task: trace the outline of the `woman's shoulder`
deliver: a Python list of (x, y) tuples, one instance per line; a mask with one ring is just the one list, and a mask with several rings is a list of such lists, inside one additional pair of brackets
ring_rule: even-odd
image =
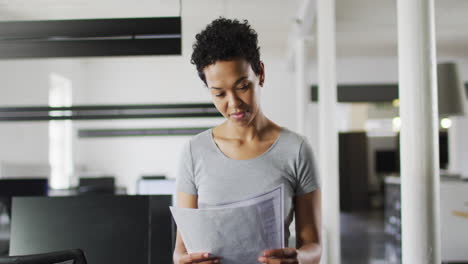
[(209, 128), (197, 134), (190, 139), (191, 143), (194, 143), (208, 141), (210, 139), (212, 131), (213, 128)]
[(190, 139), (187, 143), (187, 144), (191, 150), (191, 152), (195, 152), (199, 150), (205, 150), (212, 145), (212, 141), (211, 135), (212, 131), (212, 127), (208, 129), (203, 131), (197, 134), (191, 138)]
[(281, 139), (284, 145), (287, 145), (293, 147), (299, 147), (306, 142), (307, 142), (306, 137), (302, 135), (287, 128), (286, 127), (282, 127), (281, 135)]

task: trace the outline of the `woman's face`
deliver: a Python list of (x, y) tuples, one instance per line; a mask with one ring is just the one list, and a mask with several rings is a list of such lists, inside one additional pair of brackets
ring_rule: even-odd
[(260, 89), (264, 81), (264, 77), (263, 62), (261, 65), (261, 73), (257, 76), (252, 69), (250, 63), (243, 59), (235, 59), (226, 61), (218, 61), (204, 68), (204, 72), (207, 86), (210, 90), (213, 102), (218, 111), (230, 122), (234, 124), (243, 126), (251, 124), (260, 112)]

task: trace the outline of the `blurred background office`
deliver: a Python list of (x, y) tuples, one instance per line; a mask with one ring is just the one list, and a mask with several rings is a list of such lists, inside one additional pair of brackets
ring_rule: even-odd
[[(14, 180), (48, 180), (35, 190), (48, 186), (48, 193), (31, 192), (24, 195), (129, 194), (172, 194), (174, 189), (174, 179), (181, 147), (193, 135), (224, 120), (213, 112), (208, 91), (198, 77), (190, 58), (195, 35), (216, 17), (247, 19), (259, 35), (262, 58), (267, 74), (261, 101), (266, 115), (282, 126), (302, 133), (309, 139), (317, 157), (319, 145), (318, 68), (317, 58), (316, 1), (302, 0), (289, 1), (277, 0), (202, 0), (192, 1), (154, 0), (128, 1), (124, 0), (76, 1), (42, 0), (38, 1), (0, 0), (0, 22), (27, 21), (34, 23), (57, 20), (152, 18), (181, 17), (169, 23), (180, 23), (179, 31), (158, 38), (179, 38), (179, 46), (172, 50), (136, 55), (129, 49), (109, 55), (83, 51), (79, 54), (13, 52), (6, 48), (7, 38), (0, 37), (0, 185), (0, 195), (4, 204), (2, 234), (5, 255), (8, 251), (11, 196), (23, 195), (12, 190), (25, 190), (27, 181), (15, 183)], [(339, 133), (339, 155), (341, 250), (341, 263), (401, 263), (401, 240), (399, 178), (399, 132), (400, 128), (398, 88), (397, 11), (396, 1), (336, 0), (336, 74), (338, 99), (336, 119)], [(464, 248), (468, 243), (468, 138), (468, 119), (466, 115), (466, 83), (468, 76), (468, 34), (464, 34), (468, 25), (468, 2), (460, 0), (435, 0), (437, 62), (453, 64), (453, 73), (440, 73), (439, 80), (450, 79), (439, 85), (439, 98), (449, 97), (449, 101), (439, 102), (439, 110), (455, 104), (461, 105), (453, 111), (439, 112), (441, 185), (442, 255), (444, 261), (468, 261)], [(303, 69), (298, 69), (297, 39), (302, 39)], [(82, 32), (93, 32), (93, 26), (82, 26)], [(116, 32), (125, 27), (116, 23), (112, 29)], [(51, 107), (65, 107), (60, 111), (51, 111)], [(35, 39), (25, 31), (24, 39)], [(105, 44), (96, 44), (97, 50), (105, 48)], [(307, 88), (301, 92), (301, 84)]]

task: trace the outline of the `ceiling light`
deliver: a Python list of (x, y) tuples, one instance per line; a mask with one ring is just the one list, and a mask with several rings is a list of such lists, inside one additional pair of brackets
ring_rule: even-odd
[(445, 129), (447, 129), (451, 127), (452, 123), (451, 119), (447, 118), (442, 118), (440, 124), (441, 122), (441, 127)]

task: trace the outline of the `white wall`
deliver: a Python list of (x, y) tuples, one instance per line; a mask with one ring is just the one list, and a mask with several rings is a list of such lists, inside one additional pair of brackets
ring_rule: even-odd
[[(449, 152), (449, 158), (450, 168), (454, 170), (455, 173), (460, 173), (464, 178), (468, 178), (468, 137), (467, 139), (468, 131), (468, 111), (464, 116), (452, 118), (454, 127), (450, 128), (449, 135), (454, 137), (449, 139), (449, 147), (454, 146), (453, 150)], [(460, 74), (464, 82), (468, 82), (468, 58), (464, 59), (454, 58), (453, 61), (457, 62), (459, 66)], [(445, 59), (450, 61), (450, 58)]]
[[(81, 64), (79, 60), (47, 59), (39, 60), (0, 60), (0, 106), (43, 106), (48, 104), (49, 77), (50, 73), (56, 73), (70, 79), (73, 83), (75, 101), (81, 101), (83, 97), (81, 92), (82, 78)], [(0, 122), (0, 161), (4, 161), (12, 163), (21, 163), (48, 164), (48, 122)]]
[[(201, 102), (210, 102), (209, 93), (197, 76), (194, 66), (189, 63), (188, 55), (180, 56), (106, 58), (81, 60), (75, 59), (49, 60), (22, 60), (0, 61), (0, 67), (2, 74), (2, 88), (0, 94), (0, 106), (48, 105), (49, 74), (55, 72), (71, 79), (73, 87), (73, 101), (74, 105), (87, 104), (143, 104)], [(174, 178), (180, 148), (189, 137), (142, 137), (87, 139), (76, 139), (76, 131), (81, 128), (135, 128), (201, 126), (213, 126), (222, 122), (222, 118), (212, 119), (162, 119), (95, 121), (74, 121), (75, 139), (75, 162), (86, 166), (91, 174), (111, 174), (117, 176), (117, 183), (126, 187), (132, 194), (137, 179), (144, 174), (163, 174)], [(0, 123), (0, 160), (12, 163), (48, 164), (48, 122), (24, 122)], [(291, 73), (287, 72), (282, 63), (282, 56), (273, 54), (263, 56), (266, 67), (267, 78), (264, 87), (262, 104), (267, 115), (280, 124), (291, 129), (295, 129), (294, 106), (295, 91), (291, 79)]]
[[(79, 60), (22, 60), (0, 61), (0, 69), (2, 73), (2, 82), (0, 96), (0, 106), (37, 104), (42, 105), (47, 104), (48, 76), (49, 72), (56, 72), (72, 80), (74, 89), (73, 104), (111, 104), (207, 102), (211, 98), (196, 73), (194, 66), (189, 63), (189, 52), (184, 48), (184, 56), (140, 57), (108, 58)], [(174, 176), (177, 165), (179, 150), (188, 137), (132, 137), (128, 138), (75, 139), (75, 159), (77, 163), (85, 165), (92, 172), (116, 175), (118, 184), (125, 186), (133, 193), (136, 181), (142, 174), (165, 174), (170, 177)], [(266, 67), (266, 80), (262, 100), (265, 113), (275, 122), (292, 130), (296, 130), (294, 74), (286, 69), (284, 56), (281, 52), (265, 49), (262, 54)], [(0, 123), (0, 160), (12, 162), (45, 163), (48, 157), (47, 122), (16, 123)], [(384, 58), (339, 58), (337, 63), (338, 83), (374, 83), (397, 82), (397, 59)], [(223, 119), (149, 119), (145, 120), (82, 121), (74, 121), (75, 131), (80, 128), (128, 128), (198, 126), (213, 126)], [(307, 135), (314, 149), (318, 147), (318, 106), (312, 102), (309, 106), (309, 121), (307, 125)], [(468, 174), (468, 166), (461, 161), (468, 159), (468, 142), (460, 131), (457, 141), (460, 146), (457, 156), (462, 171)], [(317, 84), (316, 65), (312, 62), (309, 69), (309, 83)], [(468, 119), (460, 118), (457, 128), (461, 131), (467, 131)], [(462, 77), (468, 70), (468, 62), (461, 61)]]
[[(87, 104), (144, 104), (208, 102), (208, 94), (185, 56), (156, 56), (154, 57), (138, 57), (89, 59), (84, 64), (86, 79)], [(129, 193), (134, 193), (137, 180), (141, 175), (162, 174), (171, 177), (175, 176), (180, 150), (184, 143), (190, 137), (168, 136), (161, 137), (133, 137), (85, 139), (78, 139), (77, 152), (92, 171), (100, 172), (116, 176), (117, 184), (126, 187)], [(138, 120), (89, 121), (75, 122), (77, 128), (145, 128), (198, 126), (202, 125), (211, 126), (220, 120), (162, 119), (144, 119)]]
[(468, 116), (452, 118), (453, 125), (449, 132), (449, 137), (454, 136), (454, 138), (449, 138), (449, 141), (454, 141), (449, 143), (449, 147), (454, 147), (454, 151), (449, 151), (449, 167), (453, 173), (459, 173), (463, 178), (468, 178), (468, 141), (467, 137), (468, 133)]

